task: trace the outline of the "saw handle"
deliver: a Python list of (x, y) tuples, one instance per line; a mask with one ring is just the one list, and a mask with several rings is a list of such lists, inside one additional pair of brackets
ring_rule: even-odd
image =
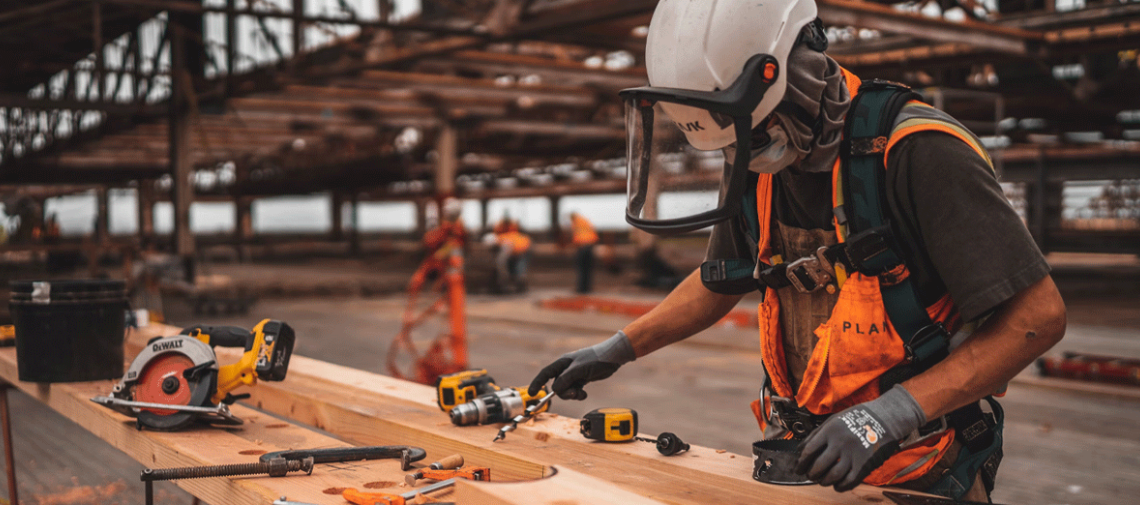
[(182, 334), (197, 338), (212, 347), (240, 347), (247, 351), (252, 350), (254, 343), (254, 333), (247, 329), (235, 326), (194, 325), (183, 329)]

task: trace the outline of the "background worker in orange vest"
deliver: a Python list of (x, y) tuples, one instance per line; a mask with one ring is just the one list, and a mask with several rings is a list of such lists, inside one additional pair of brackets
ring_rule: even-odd
[[(1003, 411), (990, 396), (1064, 336), (1067, 314), (1046, 262), (994, 177), (989, 157), (976, 138), (951, 117), (924, 104), (903, 88), (885, 83), (863, 83), (825, 54), (827, 38), (813, 1), (703, 2), (660, 0), (650, 24), (645, 48), (650, 87), (625, 90), (630, 144), (627, 222), (652, 234), (676, 234), (713, 226), (705, 264), (683, 281), (661, 304), (602, 343), (563, 355), (538, 373), (531, 385), (532, 394), (553, 378), (552, 391), (564, 399), (586, 399), (585, 384), (610, 377), (620, 366), (708, 328), (738, 304), (744, 293), (761, 289), (760, 338), (765, 379), (753, 408), (765, 439), (756, 444), (758, 452), (774, 439), (800, 439), (800, 454), (784, 470), (841, 492), (861, 484), (896, 486), (986, 503), (1000, 459)], [(721, 188), (703, 205), (669, 209), (667, 220), (644, 208), (653, 172), (667, 173), (694, 150), (721, 152), (725, 159)]]
[(527, 290), (527, 274), (532, 240), (529, 236), (521, 231), (517, 221), (505, 218), (501, 226), (495, 226), (501, 231), (496, 237), (499, 250), (497, 257), (498, 280), (499, 286), (504, 292), (523, 292)]
[(598, 235), (591, 222), (577, 212), (570, 212), (572, 243), (576, 248), (575, 257), (575, 263), (577, 275), (576, 286), (576, 293), (588, 293), (592, 291), (592, 278), (594, 258), (594, 247), (598, 240)]

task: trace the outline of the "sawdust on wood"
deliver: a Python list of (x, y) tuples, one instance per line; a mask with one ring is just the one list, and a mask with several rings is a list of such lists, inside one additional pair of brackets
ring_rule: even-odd
[(423, 505), (427, 503), (428, 503), (428, 498), (421, 493), (417, 493), (413, 501), (415, 504), (419, 505)]
[(33, 503), (40, 505), (92, 505), (112, 502), (115, 497), (126, 490), (127, 487), (123, 479), (106, 485), (96, 486), (76, 486), (57, 493), (32, 495)]
[(325, 494), (332, 495), (341, 495), (348, 488), (342, 487), (330, 487), (321, 491)]
[(549, 440), (550, 436), (548, 433), (543, 432), (539, 432), (535, 434), (535, 439), (541, 442), (545, 442)]
[(719, 449), (715, 451), (717, 452), (715, 453), (722, 454), (728, 451), (725, 450), (723, 449)]
[(398, 485), (396, 482), (388, 481), (376, 481), (372, 482), (364, 483), (364, 487), (370, 489), (378, 489), (395, 487)]
[(275, 429), (276, 428), (285, 428), (291, 425), (284, 423), (277, 423), (275, 424), (271, 424), (264, 426), (267, 428)]

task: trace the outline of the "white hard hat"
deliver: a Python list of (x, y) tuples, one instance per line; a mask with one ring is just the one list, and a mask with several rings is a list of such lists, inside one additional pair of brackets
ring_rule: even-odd
[(461, 216), (463, 203), (457, 199), (452, 197), (448, 197), (443, 202), (442, 211), (443, 209), (443, 216), (448, 220), (456, 220)]
[[(740, 77), (746, 63), (755, 55), (762, 54), (774, 57), (780, 70), (786, 68), (788, 57), (803, 28), (817, 18), (817, 7), (813, 0), (777, 0), (757, 1), (735, 0), (661, 0), (654, 13), (649, 28), (646, 50), (646, 63), (650, 85), (655, 88), (674, 88), (705, 92), (726, 90)], [(738, 140), (733, 128), (701, 109), (665, 103), (661, 106), (672, 121), (680, 126), (690, 144), (697, 149), (708, 151), (725, 147)], [(787, 83), (787, 71), (779, 71), (777, 79), (751, 114), (753, 129), (773, 112), (784, 97)], [(697, 124), (707, 126), (703, 128), (685, 128)]]

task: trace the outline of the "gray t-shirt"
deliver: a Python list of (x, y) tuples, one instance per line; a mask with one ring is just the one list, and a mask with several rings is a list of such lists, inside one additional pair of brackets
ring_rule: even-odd
[[(921, 132), (906, 137), (893, 147), (889, 157), (886, 181), (889, 218), (918, 290), (921, 301), (928, 307), (948, 291), (964, 320), (968, 322), (985, 315), (1017, 293), (1048, 275), (1050, 269), (1021, 219), (1012, 208), (987, 163), (964, 142), (944, 133)], [(798, 173), (793, 170), (785, 170), (776, 176), (773, 193), (773, 217), (786, 225), (807, 229), (832, 229), (831, 173)], [(742, 217), (715, 226), (710, 239), (707, 258), (756, 258), (756, 243), (748, 238), (746, 220)]]

